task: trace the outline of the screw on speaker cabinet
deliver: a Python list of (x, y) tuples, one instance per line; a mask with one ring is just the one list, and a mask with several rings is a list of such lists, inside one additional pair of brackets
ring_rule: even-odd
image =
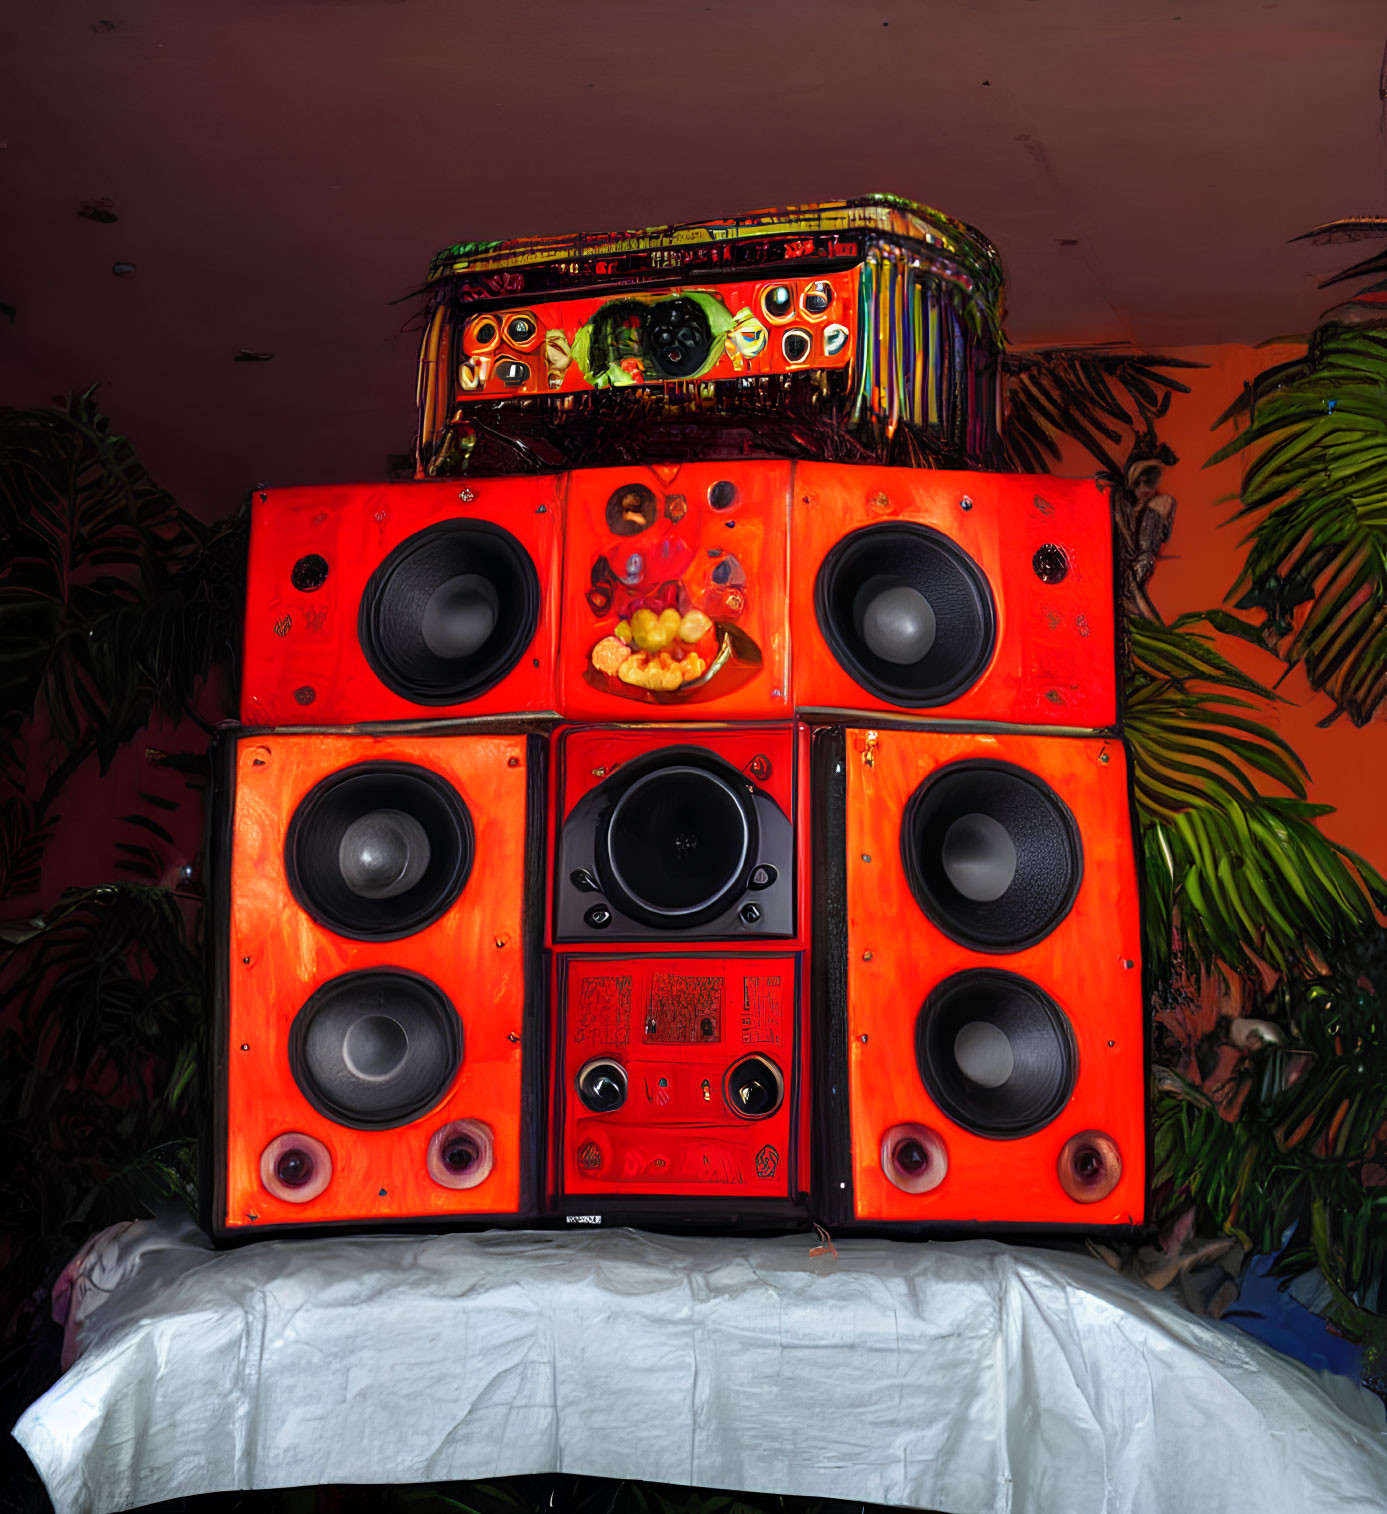
[(716, 753), (710, 736), (708, 745), (662, 744), (626, 761), (578, 800), (563, 821), (556, 867), (555, 940), (592, 940), (597, 932), (615, 940), (780, 938), (794, 936), (794, 829), (790, 818), (767, 790)]

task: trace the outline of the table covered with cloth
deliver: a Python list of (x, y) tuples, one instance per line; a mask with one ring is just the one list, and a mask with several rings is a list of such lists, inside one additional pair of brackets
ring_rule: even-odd
[(14, 1431), (42, 1475), (59, 1514), (99, 1514), (202, 1492), (310, 1485), (429, 1482), (553, 1471), (895, 1504), (960, 1514), (1182, 1514), (1235, 1507), (1271, 1514), (1387, 1511), (1387, 1434), (1382, 1403), (1361, 1387), (1310, 1369), (1126, 1279), (1086, 1254), (977, 1240), (924, 1244), (806, 1237), (697, 1239), (608, 1230), (267, 1241), (214, 1253), (196, 1231), (143, 1222), (105, 1234), (69, 1273), (69, 1371), (21, 1417)]

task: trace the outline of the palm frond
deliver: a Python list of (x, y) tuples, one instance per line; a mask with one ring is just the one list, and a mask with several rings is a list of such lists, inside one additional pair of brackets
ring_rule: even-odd
[(1236, 1234), (1251, 1249), (1278, 1256), (1276, 1272), (1289, 1277), (1318, 1268), (1332, 1287), (1336, 1323), (1353, 1335), (1375, 1334), (1387, 1343), (1383, 1282), (1387, 1274), (1387, 934), (1377, 926), (1343, 944), (1336, 968), (1315, 978), (1285, 974), (1257, 1009), (1285, 1033), (1282, 1040), (1253, 1049), (1238, 1072), (1245, 1091), (1235, 1120), (1171, 1083), (1156, 1105), (1157, 1176), (1200, 1204), (1216, 1228)]
[(1168, 371), (1204, 366), (1191, 361), (1115, 347), (1092, 346), (1007, 354), (1006, 360), (1006, 421), (1003, 431), (1003, 451), (1009, 465), (1023, 472), (1048, 472), (1067, 439), (1080, 443), (1109, 483), (1124, 484), (1128, 459), (1138, 438), (1154, 434), (1154, 422), (1166, 413), (1172, 394), (1190, 391)]
[(126, 439), (113, 434), (90, 392), (72, 397), (64, 409), (0, 409), (0, 726), (10, 738), (41, 707), (54, 736), (65, 753), (96, 750), (104, 767), (156, 708), (172, 714), (186, 712), (199, 678), (232, 646), (245, 527), (242, 517), (209, 528), (184, 511), (149, 477)]
[[(1387, 882), (1361, 857), (1323, 836), (1316, 823), (1331, 808), (1306, 803), (1308, 771), (1292, 747), (1256, 714), (1277, 696), (1218, 652), (1201, 616), (1184, 616), (1169, 627), (1148, 619), (1132, 621), (1125, 726), (1133, 754), (1134, 791), (1141, 826), (1146, 883), (1146, 934), (1150, 958), (1165, 969), (1176, 922), (1184, 952), (1195, 962), (1251, 968), (1250, 952), (1280, 968), (1296, 961), (1306, 942), (1323, 946), (1361, 929), (1372, 917), (1373, 901), (1387, 903)], [(1287, 794), (1268, 796), (1263, 787), (1268, 780)]]
[(1261, 612), (1263, 641), (1291, 666), (1303, 664), (1311, 685), (1334, 700), (1332, 719), (1346, 713), (1356, 725), (1366, 724), (1387, 697), (1387, 332), (1331, 324), (1315, 332), (1305, 358), (1271, 368), (1250, 385), (1218, 422), (1244, 421), (1244, 428), (1209, 459), (1209, 466), (1255, 448), (1242, 484), (1236, 519), (1251, 518), (1245, 565), (1228, 596), (1240, 608)]

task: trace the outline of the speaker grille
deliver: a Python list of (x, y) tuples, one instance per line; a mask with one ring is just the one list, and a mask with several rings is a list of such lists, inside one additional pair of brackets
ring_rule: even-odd
[[(473, 826), (466, 805), (451, 785), (425, 767), (407, 763), (367, 762), (345, 768), (320, 781), (299, 804), (288, 827), (285, 845), (286, 876), (294, 897), (311, 916), (334, 933), (358, 940), (384, 941), (411, 935), (435, 921), (455, 903), (470, 873), (474, 849)], [(420, 857), (421, 835), (428, 855)]]
[(319, 1111), (337, 1123), (359, 1129), (380, 1129), (406, 1124), (427, 1111), (442, 1097), (462, 1064), (462, 1024), (451, 1002), (438, 986), (422, 976), (394, 969), (346, 973), (321, 985), (297, 1013), (290, 1030), (289, 1054), (292, 1073), (303, 1094)]
[(1071, 1025), (1059, 1006), (1035, 984), (1015, 974), (989, 969), (963, 971), (943, 981), (927, 998), (917, 1020), (916, 1047), (918, 1069), (925, 1088), (942, 1112), (961, 1127), (983, 1137), (1010, 1139), (1034, 1134), (1055, 1119), (1071, 1097), (1077, 1075), (1077, 1053)]
[(815, 584), (815, 606), (818, 625), (837, 661), (866, 691), (885, 702), (908, 708), (936, 707), (956, 699), (978, 680), (991, 658), (996, 642), (996, 608), (986, 577), (973, 559), (941, 532), (916, 522), (886, 522), (851, 531), (830, 550), (820, 567)]
[(694, 927), (716, 916), (747, 887), (759, 841), (758, 821), (745, 779), (727, 763), (692, 749), (673, 749), (654, 759), (631, 764), (619, 780), (619, 794), (599, 827), (596, 854), (598, 872), (608, 896), (628, 915), (649, 925), (677, 929)]
[(1010, 953), (1034, 944), (1053, 931), (1071, 908), (1082, 878), (1083, 856), (1078, 826), (1067, 806), (1043, 780), (1014, 765), (984, 761), (962, 761), (940, 768), (915, 791), (905, 809), (900, 833), (902, 858), (909, 886), (920, 908), (940, 930), (961, 945), (987, 953)]
[(449, 520), (420, 531), (396, 547), (374, 571), (362, 595), (358, 621), (358, 638), (371, 668), (387, 687), (414, 703), (449, 706), (475, 700), (512, 672), (537, 631), (541, 588), (535, 565), (521, 543), (501, 526), (479, 520)]

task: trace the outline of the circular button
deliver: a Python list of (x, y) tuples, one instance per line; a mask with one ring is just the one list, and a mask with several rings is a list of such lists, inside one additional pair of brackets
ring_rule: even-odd
[(308, 554), (298, 560), (291, 571), (291, 584), (298, 591), (307, 593), (320, 589), (329, 574), (329, 565), (326, 559), (318, 554)]
[(1053, 544), (1046, 544), (1038, 548), (1032, 559), (1033, 570), (1038, 578), (1047, 585), (1057, 585), (1068, 576), (1069, 562), (1066, 554), (1062, 548)]
[(596, 1058), (583, 1065), (577, 1074), (576, 1087), (582, 1103), (590, 1110), (597, 1113), (611, 1113), (623, 1105), (627, 1096), (627, 1073), (620, 1063), (607, 1058)]
[(592, 907), (584, 914), (584, 922), (591, 928), (600, 930), (609, 927), (612, 922), (613, 916), (612, 912), (606, 905), (600, 904)]

